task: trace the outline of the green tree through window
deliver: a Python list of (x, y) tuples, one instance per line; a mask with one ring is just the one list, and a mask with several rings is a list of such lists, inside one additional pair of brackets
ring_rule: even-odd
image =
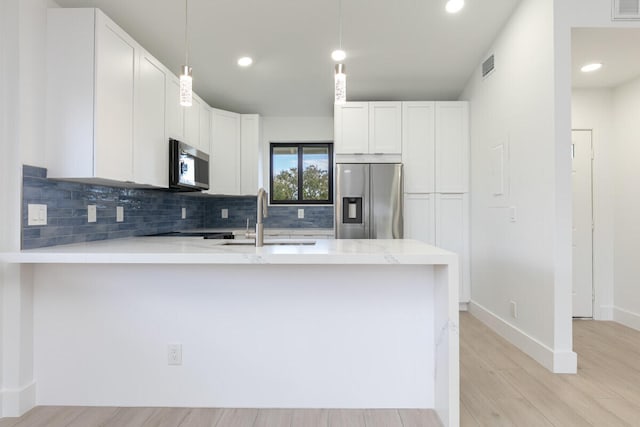
[(271, 143), (270, 147), (271, 157), (271, 169), (270, 196), (272, 204), (322, 204), (333, 203), (332, 189), (333, 185), (332, 148), (332, 143)]

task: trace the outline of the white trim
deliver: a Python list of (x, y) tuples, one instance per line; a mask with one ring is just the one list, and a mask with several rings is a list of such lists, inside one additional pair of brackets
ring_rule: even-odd
[(0, 418), (5, 417), (19, 417), (28, 411), (35, 407), (36, 397), (36, 383), (32, 381), (32, 383), (20, 389), (5, 389), (0, 391), (0, 399), (2, 412), (0, 414)]
[(467, 302), (459, 302), (459, 311), (464, 312), (470, 311), (469, 310), (469, 303)]
[(594, 311), (594, 320), (605, 321), (613, 321), (614, 319), (614, 306), (609, 306), (601, 305), (598, 310)]
[(640, 331), (640, 314), (636, 313), (614, 306), (613, 309), (613, 320), (626, 326)]
[(577, 367), (577, 354), (572, 351), (554, 351), (546, 345), (515, 326), (507, 322), (476, 302), (472, 301), (469, 304), (469, 312), (484, 323), (495, 332), (504, 338), (552, 372), (557, 373), (576, 373)]

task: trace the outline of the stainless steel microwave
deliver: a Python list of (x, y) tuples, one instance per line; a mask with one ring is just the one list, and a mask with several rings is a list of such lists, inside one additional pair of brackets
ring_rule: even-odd
[(175, 139), (169, 139), (169, 188), (184, 191), (196, 191), (209, 189), (209, 155), (198, 150), (197, 149)]

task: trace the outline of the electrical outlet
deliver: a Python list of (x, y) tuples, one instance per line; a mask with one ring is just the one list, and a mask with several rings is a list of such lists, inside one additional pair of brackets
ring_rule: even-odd
[(181, 219), (186, 219), (186, 209), (184, 206), (181, 210)]
[(168, 344), (168, 365), (174, 365), (172, 366), (182, 365), (182, 344)]
[(228, 219), (228, 209), (224, 208), (222, 209), (221, 210), (221, 218), (224, 219)]
[(304, 219), (304, 209), (302, 208), (300, 209), (298, 209), (298, 219)]
[(97, 206), (95, 205), (88, 205), (87, 210), (87, 215), (88, 221), (89, 223), (93, 223), (97, 222)]
[(124, 208), (121, 206), (117, 206), (116, 209), (116, 222), (123, 222), (124, 220)]
[(31, 226), (40, 225), (47, 225), (47, 204), (28, 204), (28, 221), (27, 225)]
[(510, 313), (512, 318), (517, 319), (518, 315), (517, 310), (517, 303), (514, 301), (510, 301)]

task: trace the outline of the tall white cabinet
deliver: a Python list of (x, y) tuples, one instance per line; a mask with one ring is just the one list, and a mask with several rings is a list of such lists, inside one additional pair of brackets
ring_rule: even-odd
[(470, 300), (469, 242), (469, 207), (468, 184), (469, 152), (468, 112), (468, 102), (404, 102), (402, 106), (402, 158), (405, 178), (404, 183), (404, 224), (405, 238), (414, 238), (458, 253), (460, 257), (460, 280), (459, 300), (463, 309)]

